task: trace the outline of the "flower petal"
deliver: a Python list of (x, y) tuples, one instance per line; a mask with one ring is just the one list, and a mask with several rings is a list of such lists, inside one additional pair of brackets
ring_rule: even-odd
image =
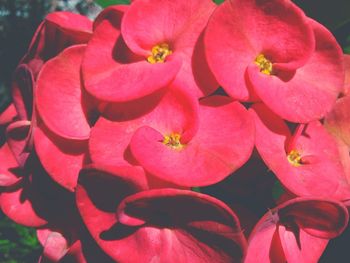
[(20, 120), (31, 120), (33, 112), (34, 98), (34, 86), (35, 84), (34, 77), (30, 68), (24, 64), (20, 64), (17, 68), (14, 74), (12, 85), (12, 93), (13, 101), (19, 116)]
[[(120, 121), (111, 121), (101, 117), (92, 129), (91, 136), (89, 143), (89, 148), (92, 161), (97, 164), (118, 165), (130, 165), (134, 159), (130, 153), (128, 147), (132, 137), (136, 130), (140, 127), (146, 125), (153, 127), (165, 135), (174, 132), (182, 133), (183, 140), (190, 140), (195, 133), (198, 127), (198, 107), (196, 99), (192, 97), (180, 87), (169, 87), (165, 94), (158, 94), (157, 97), (150, 97), (146, 100), (142, 100), (142, 103), (148, 105), (150, 109), (148, 109), (143, 115), (138, 113), (140, 106), (144, 111), (144, 107), (133, 103), (126, 105), (128, 107), (120, 109), (120, 108), (111, 106), (111, 109), (106, 109), (110, 116), (114, 114), (116, 116), (120, 115)], [(136, 110), (134, 109), (128, 112), (129, 106), (136, 106)]]
[(44, 168), (55, 182), (72, 192), (74, 192), (77, 183), (79, 171), (80, 171), (85, 161), (85, 154), (87, 151), (87, 141), (78, 141), (62, 139), (51, 132), (42, 124), (35, 129), (34, 142), (36, 152)]
[[(118, 254), (119, 244), (118, 240), (111, 239), (110, 235), (106, 232), (114, 226), (117, 222), (117, 218), (115, 214), (118, 205), (122, 199), (129, 195), (139, 191), (145, 190), (148, 188), (145, 174), (141, 168), (129, 167), (122, 167), (92, 166), (82, 170), (76, 192), (76, 201), (78, 209), (85, 224), (94, 239), (98, 244), (108, 255), (112, 256)], [(121, 228), (115, 233), (121, 238), (129, 232), (128, 228)]]
[(295, 69), (305, 64), (314, 49), (314, 42), (312, 30), (307, 19), (301, 10), (290, 1), (284, 1), (274, 0), (270, 1), (236, 0), (225, 1), (225, 2), (218, 7), (211, 17), (206, 28), (205, 41), (206, 53), (209, 65), (212, 70), (214, 75), (219, 83), (231, 97), (241, 100), (248, 100), (252, 95), (249, 89), (246, 79), (246, 68), (253, 63), (259, 54), (263, 54), (285, 69)]
[(37, 84), (37, 93), (36, 98), (37, 108), (40, 115), (46, 126), (54, 133), (64, 138), (80, 140), (85, 140), (89, 138), (90, 128), (87, 117), (88, 111), (88, 106), (82, 90), (82, 85), (80, 79), (80, 66), (83, 54), (85, 49), (85, 45), (80, 45), (71, 47), (66, 49), (56, 57), (46, 63), (43, 67), (38, 77)]
[(19, 165), (22, 167), (24, 166), (27, 160), (31, 150), (32, 138), (32, 122), (25, 120), (16, 121), (12, 123), (7, 127), (6, 132), (7, 142), (15, 157)]
[(21, 172), (17, 162), (12, 153), (7, 143), (5, 143), (0, 149), (0, 187), (5, 187), (12, 186), (18, 183), (21, 179)]
[[(326, 131), (319, 121), (308, 123), (300, 136), (298, 136), (292, 149), (288, 149), (288, 145), (291, 138), (291, 134), (286, 123), (262, 104), (256, 104), (253, 106), (256, 126), (256, 140), (255, 144), (258, 151), (264, 161), (267, 165), (276, 175), (281, 182), (288, 190), (297, 195), (304, 196), (315, 196), (332, 197), (340, 200), (348, 198), (350, 189), (346, 179), (344, 169), (340, 161), (340, 157), (336, 142)], [(296, 150), (301, 156), (301, 165), (294, 165), (288, 161), (288, 155), (291, 150)], [(348, 191), (340, 191), (340, 189), (346, 190)]]
[(142, 56), (147, 57), (151, 54), (152, 47), (158, 44), (165, 43), (169, 44), (175, 53), (179, 51), (184, 51), (184, 49), (193, 49), (195, 43), (201, 32), (204, 28), (209, 17), (216, 5), (211, 0), (179, 0), (175, 2), (170, 0), (157, 0), (149, 1), (141, 0), (131, 4), (124, 17), (121, 30), (124, 38), (128, 47), (135, 53)]
[(153, 260), (172, 262), (185, 262), (189, 259), (193, 262), (241, 262), (246, 246), (246, 242), (241, 230), (237, 216), (222, 202), (212, 197), (190, 191), (171, 189), (158, 189), (141, 192), (130, 196), (123, 200), (118, 208), (117, 215), (122, 224), (132, 227), (136, 219), (143, 221), (147, 224), (138, 227), (127, 236), (120, 240), (118, 248), (119, 254), (114, 257), (117, 261), (124, 261), (130, 257), (129, 251), (133, 249), (132, 261), (137, 262), (144, 261), (149, 262)]
[(262, 74), (257, 66), (252, 64), (248, 69), (249, 78), (257, 94), (260, 98), (268, 107), (282, 118), (292, 122), (306, 123), (315, 120), (320, 119), (331, 110), (338, 96), (343, 89), (344, 77), (343, 58), (342, 51), (335, 39), (327, 29), (316, 22), (310, 20), (310, 23), (313, 27), (315, 33), (316, 43), (316, 49), (309, 61), (305, 65), (294, 72), (287, 73), (290, 75), (283, 76), (283, 72), (281, 72), (281, 77), (277, 71), (276, 76), (270, 75)]
[[(26, 186), (17, 186), (16, 189), (9, 190), (8, 192), (2, 192), (0, 195), (0, 207), (3, 213), (12, 220), (18, 224), (30, 227), (39, 227), (45, 225), (47, 222), (45, 218), (42, 213), (42, 196), (39, 196), (35, 191), (30, 185)], [(29, 182), (21, 182), (24, 184)]]
[(13, 103), (11, 103), (4, 111), (0, 113), (0, 127), (3, 126), (4, 126), (14, 121), (14, 120), (17, 116), (17, 112), (15, 107)]
[(174, 149), (164, 144), (164, 134), (148, 125), (138, 129), (133, 136), (130, 145), (131, 152), (135, 158), (147, 171), (163, 180), (171, 182), (178, 185), (187, 186), (203, 186), (219, 182), (244, 164), (249, 158), (253, 149), (254, 141), (254, 125), (250, 116), (243, 106), (237, 102), (233, 102), (229, 98), (221, 96), (214, 96), (201, 101), (199, 113), (200, 118), (198, 131), (188, 140), (180, 140), (184, 147), (180, 149)]
[[(82, 65), (82, 73), (86, 90), (95, 97), (101, 100), (113, 102), (123, 102), (140, 98), (148, 95), (158, 90), (167, 86), (175, 77), (181, 66), (181, 60), (175, 56), (169, 56), (169, 59), (164, 63), (149, 64), (146, 59), (134, 55), (125, 45), (124, 41), (120, 36), (120, 18), (113, 17), (113, 18), (102, 20), (95, 29), (93, 36), (88, 45), (85, 53)], [(118, 15), (122, 16), (122, 13)]]

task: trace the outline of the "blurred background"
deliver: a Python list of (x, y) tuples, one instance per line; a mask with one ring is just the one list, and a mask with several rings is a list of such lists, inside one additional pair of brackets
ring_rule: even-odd
[[(50, 12), (61, 10), (70, 11), (86, 15), (91, 19), (95, 18), (102, 8), (112, 4), (121, 3), (128, 3), (128, 0), (11, 0), (0, 0), (0, 112), (4, 110), (11, 101), (10, 95), (11, 77), (18, 62), (24, 54), (37, 27), (44, 17)], [(3, 215), (0, 210), (0, 263), (26, 263), (37, 262), (41, 249), (33, 229), (22, 227), (12, 222)], [(342, 47), (345, 53), (350, 53), (350, 0), (294, 0), (307, 14), (323, 24), (333, 33)], [(348, 255), (348, 248), (350, 231), (348, 227), (347, 233), (336, 240), (331, 242), (325, 254), (322, 258), (320, 262), (326, 263), (331, 262), (350, 262), (349, 257), (341, 259), (341, 255)], [(215, 2), (219, 3), (223, 0), (214, 0)]]
[(23, 56), (36, 29), (47, 13), (55, 11), (64, 10), (83, 14), (92, 19), (100, 12), (102, 8), (92, 0), (0, 0), (0, 112), (6, 107), (10, 100), (8, 93), (8, 88), (10, 84), (12, 74), (19, 60)]

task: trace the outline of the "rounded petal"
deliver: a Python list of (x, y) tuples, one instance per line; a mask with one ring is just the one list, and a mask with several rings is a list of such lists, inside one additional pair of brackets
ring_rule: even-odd
[(5, 143), (0, 149), (0, 187), (5, 187), (12, 186), (18, 183), (21, 179), (21, 171), (18, 164), (11, 151), (8, 145)]
[(282, 118), (292, 122), (306, 123), (311, 121), (320, 119), (331, 110), (338, 96), (343, 88), (344, 79), (343, 58), (342, 51), (332, 34), (324, 27), (316, 22), (309, 22), (313, 25), (316, 41), (316, 49), (312, 56), (307, 63), (296, 71), (292, 73), (277, 72), (276, 75), (270, 75), (262, 74), (256, 65), (251, 65), (248, 69), (249, 78), (258, 96), (268, 107)]
[[(108, 254), (112, 255), (117, 252), (119, 240), (114, 240), (113, 236), (118, 235), (122, 238), (130, 229), (122, 227), (114, 233), (113, 229), (117, 223), (117, 219), (115, 212), (122, 199), (129, 195), (148, 188), (145, 174), (141, 168), (129, 167), (122, 167), (92, 166), (81, 171), (76, 192), (76, 201), (78, 209), (85, 224), (91, 235), (102, 249)], [(112, 234), (107, 233), (111, 228)]]
[(85, 49), (85, 45), (71, 47), (66, 49), (56, 57), (46, 63), (39, 74), (37, 82), (37, 88), (36, 103), (39, 114), (46, 126), (54, 133), (64, 138), (80, 140), (85, 140), (89, 138), (90, 128), (87, 117), (87, 109), (88, 105), (85, 105), (85, 100), (83, 95), (80, 74), (80, 66), (83, 54)]
[(93, 23), (93, 29), (95, 30), (104, 20), (109, 19), (114, 20), (116, 24), (120, 29), (121, 20), (124, 14), (129, 7), (129, 5), (111, 5), (101, 11), (96, 18)]
[[(37, 231), (39, 238), (40, 239), (44, 239), (42, 245), (43, 243), (43, 248), (44, 248), (41, 256), (39, 260), (39, 263), (59, 262), (66, 254), (68, 251), (68, 241), (62, 234), (58, 232), (50, 231), (51, 232), (47, 234), (41, 232), (45, 230), (39, 230)], [(42, 236), (45, 235), (45, 237)]]
[(15, 157), (19, 165), (22, 167), (24, 166), (27, 160), (31, 150), (32, 138), (32, 122), (25, 120), (17, 121), (12, 123), (7, 127), (6, 132), (7, 142)]
[(33, 74), (31, 69), (25, 64), (20, 64), (17, 68), (14, 74), (12, 85), (12, 96), (14, 104), (20, 119), (23, 120), (31, 120), (32, 115), (33, 111), (34, 97), (34, 87), (35, 83)]
[[(194, 78), (194, 81), (199, 88), (200, 92), (199, 94), (197, 90), (198, 96), (205, 95), (205, 96), (213, 93), (217, 88), (218, 90), (219, 85), (209, 67), (205, 53), (204, 38), (204, 30), (198, 39), (195, 47), (193, 52), (192, 61), (191, 74)], [(181, 74), (178, 78), (182, 78)], [(188, 86), (191, 87), (191, 85)]]
[(129, 252), (133, 250), (132, 261), (138, 262), (143, 261), (149, 262), (156, 259), (161, 262), (185, 262), (189, 259), (193, 262), (241, 262), (246, 246), (246, 242), (241, 230), (237, 216), (222, 202), (212, 197), (190, 191), (171, 189), (156, 189), (135, 194), (125, 198), (118, 208), (117, 215), (121, 223), (132, 228), (136, 219), (146, 223), (134, 229), (130, 234), (119, 241), (118, 252), (113, 255), (117, 261), (124, 261), (130, 256)]
[(27, 64), (32, 71), (34, 76), (36, 77), (45, 61), (50, 59), (58, 54), (67, 47), (77, 44), (87, 43), (91, 36), (92, 32), (92, 22), (87, 17), (77, 14), (69, 12), (54, 12), (47, 15), (46, 19), (41, 24), (38, 28), (31, 42), (28, 52), (21, 61), (21, 63)]
[(200, 118), (198, 131), (188, 140), (181, 140), (183, 147), (180, 149), (174, 149), (163, 143), (164, 139), (164, 134), (148, 126), (141, 127), (135, 133), (131, 140), (130, 147), (132, 154), (142, 167), (155, 176), (178, 185), (187, 186), (203, 186), (219, 182), (244, 164), (249, 158), (253, 149), (254, 143), (254, 125), (252, 119), (244, 107), (237, 102), (233, 102), (227, 97), (214, 96), (201, 101), (199, 113)]
[[(309, 123), (303, 131), (301, 135), (296, 138), (296, 142), (291, 150), (288, 144), (291, 139), (291, 134), (286, 123), (262, 104), (253, 105), (256, 129), (256, 139), (255, 144), (258, 151), (264, 161), (267, 165), (276, 175), (281, 182), (288, 190), (297, 195), (304, 196), (319, 196), (336, 198), (341, 200), (347, 198), (349, 191), (345, 191), (345, 195), (338, 195), (339, 188), (349, 188), (345, 178), (344, 170), (340, 160), (339, 152), (335, 141), (330, 134), (328, 134), (319, 121)], [(288, 161), (288, 152), (295, 149), (301, 156), (301, 165), (294, 165)]]
[(215, 8), (215, 4), (209, 0), (179, 0), (175, 2), (170, 0), (143, 0), (132, 3), (130, 7), (127, 11), (123, 19), (122, 28), (122, 35), (125, 40), (127, 45), (132, 51), (141, 56), (148, 57), (151, 53), (152, 47), (158, 44), (165, 43), (169, 44), (175, 54), (178, 51), (182, 52), (186, 49), (192, 50), (197, 39), (205, 26), (210, 15)]
[(37, 194), (33, 188), (29, 185), (23, 185), (29, 183), (22, 181), (22, 186), (19, 186), (7, 192), (2, 192), (0, 195), (0, 207), (3, 213), (12, 220), (18, 224), (30, 227), (39, 227), (45, 225), (47, 222), (45, 218), (42, 213), (41, 209), (42, 197)]
[(292, 199), (267, 212), (258, 222), (250, 236), (248, 246), (247, 255), (244, 262), (255, 262), (258, 257), (260, 262), (276, 262), (280, 263), (289, 262), (317, 262), (324, 250), (327, 244), (329, 239), (338, 236), (344, 230), (348, 223), (349, 217), (346, 207), (341, 203), (333, 200), (316, 198), (298, 198)]
[(77, 182), (79, 172), (83, 166), (86, 157), (87, 147), (88, 146), (86, 141), (78, 141), (62, 139), (51, 132), (42, 124), (36, 128), (34, 138), (34, 143), (37, 154), (44, 168), (55, 182), (72, 192), (74, 192)]
[(337, 100), (337, 101), (331, 112), (328, 113), (325, 119), (325, 125), (326, 129), (332, 133), (336, 137), (340, 139), (350, 147), (350, 114), (349, 110), (350, 104), (350, 96), (346, 96)]
[(328, 243), (327, 239), (318, 238), (308, 234), (302, 229), (299, 230), (297, 234), (287, 228), (283, 226), (279, 226), (278, 229), (281, 241), (282, 246), (286, 257), (286, 262), (298, 262), (302, 263), (317, 262), (325, 250)]
[[(135, 114), (140, 107), (144, 109), (143, 105), (139, 106), (132, 103), (121, 111), (117, 108), (105, 109), (109, 111), (108, 115), (113, 115), (113, 110), (118, 110), (114, 112), (115, 117), (121, 114), (121, 121), (111, 121), (101, 117), (92, 129), (89, 144), (89, 148), (92, 161), (97, 164), (118, 165), (130, 165), (134, 159), (130, 153), (128, 147), (132, 137), (136, 130), (140, 127), (146, 125), (153, 127), (165, 135), (171, 134), (173, 132), (177, 132), (182, 134), (183, 140), (187, 141), (191, 139), (195, 133), (198, 127), (198, 109), (197, 101), (178, 87), (169, 87), (168, 91), (161, 97), (150, 97), (142, 103), (154, 106), (143, 115)], [(136, 106), (137, 110), (133, 109), (130, 113), (126, 111), (130, 106)]]
[(260, 263), (268, 263), (272, 262), (281, 263), (285, 263), (286, 261), (284, 252), (282, 246), (281, 241), (276, 224), (271, 217), (271, 214), (265, 214), (259, 221), (254, 228), (252, 232), (248, 241), (248, 246), (246, 255), (244, 261), (246, 263), (254, 263), (258, 258)]
[(258, 55), (263, 54), (266, 56), (280, 67), (291, 70), (296, 69), (304, 64), (310, 56), (314, 48), (314, 42), (312, 30), (309, 24), (308, 20), (300, 9), (290, 1), (258, 1), (248, 0), (244, 1), (236, 0), (225, 1), (225, 2), (218, 7), (211, 17), (206, 28), (205, 41), (206, 53), (209, 65), (214, 75), (219, 83), (231, 97), (243, 100), (248, 100), (252, 95), (249, 89), (246, 79), (246, 69), (249, 65), (253, 64)]
[(148, 95), (168, 85), (175, 77), (181, 66), (181, 60), (176, 56), (170, 55), (165, 63), (149, 64), (146, 59), (134, 55), (126, 46), (123, 39), (120, 36), (120, 19), (113, 18), (113, 19), (102, 20), (96, 28), (92, 38), (87, 46), (82, 65), (82, 70), (84, 85), (87, 91), (95, 97), (103, 101), (116, 102), (124, 102), (140, 98)]
[(324, 199), (316, 199), (312, 198), (297, 198), (288, 201), (279, 206), (278, 214), (281, 222), (285, 222), (287, 224), (292, 220), (304, 231), (308, 234), (321, 239), (331, 239), (337, 237), (344, 231), (348, 224), (349, 216), (347, 208), (340, 202)]
[[(192, 1), (180, 0), (174, 2), (170, 0), (157, 0), (155, 1), (140, 1), (133, 3), (127, 11), (123, 19), (122, 28), (122, 35), (125, 40), (126, 44), (133, 52), (144, 57), (150, 56), (152, 48), (156, 45), (163, 43), (167, 43), (175, 56), (180, 56), (182, 62), (182, 66), (175, 79), (175, 82), (184, 82), (197, 98), (211, 93), (219, 87), (205, 63), (203, 63), (204, 56), (197, 44), (211, 14), (217, 6), (211, 0), (190, 0)], [(202, 78), (193, 75), (196, 68), (192, 67), (195, 60), (201, 74)], [(153, 8), (157, 6), (162, 8)], [(141, 14), (147, 14), (146, 16)]]
[(70, 12), (66, 12), (62, 11), (64, 12), (55, 12), (51, 13), (46, 16), (45, 20), (56, 25), (64, 31), (72, 33), (76, 37), (80, 36), (79, 37), (83, 38), (84, 36), (87, 40), (90, 35), (91, 35), (92, 29), (92, 21), (90, 20), (85, 16)]
[(15, 107), (13, 103), (11, 103), (4, 111), (0, 113), (0, 127), (3, 126), (4, 126), (14, 121), (17, 116), (17, 112)]

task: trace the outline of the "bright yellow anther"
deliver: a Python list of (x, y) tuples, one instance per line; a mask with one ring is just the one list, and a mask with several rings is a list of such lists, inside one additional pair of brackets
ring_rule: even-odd
[(302, 162), (302, 158), (300, 153), (296, 150), (292, 150), (292, 152), (291, 150), (287, 156), (287, 158), (290, 164), (296, 167), (301, 166)]
[(164, 136), (163, 144), (165, 144), (167, 146), (177, 150), (181, 150), (184, 146), (180, 141), (181, 137), (181, 135), (177, 133), (172, 133), (169, 135)]
[(273, 66), (272, 67), (272, 62), (266, 58), (263, 54), (261, 54), (257, 56), (255, 60), (255, 64), (259, 66), (261, 72), (265, 74), (270, 75), (272, 74)]
[(173, 53), (172, 52), (170, 49), (169, 45), (165, 43), (163, 43), (153, 47), (151, 51), (152, 55), (150, 55), (147, 59), (148, 62), (152, 64), (159, 63), (164, 63), (167, 56)]

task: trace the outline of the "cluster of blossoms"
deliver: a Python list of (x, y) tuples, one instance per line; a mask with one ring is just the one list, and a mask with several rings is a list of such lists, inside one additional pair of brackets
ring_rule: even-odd
[[(44, 250), (39, 262), (199, 262), (271, 262), (310, 263), (318, 261), (330, 240), (340, 235), (347, 226), (349, 217), (347, 208), (350, 204), (350, 99), (347, 95), (350, 79), (346, 73), (350, 63), (332, 35), (327, 29), (307, 16), (289, 0), (227, 0), (219, 6), (208, 0), (134, 0), (129, 6), (120, 5), (108, 7), (93, 22), (82, 16), (66, 12), (50, 13), (39, 27), (27, 51), (14, 74), (12, 90), (13, 103), (0, 115), (1, 135), (7, 137), (0, 150), (0, 206), (3, 213), (19, 224), (35, 228)], [(271, 195), (277, 181), (285, 191), (276, 199)]]

